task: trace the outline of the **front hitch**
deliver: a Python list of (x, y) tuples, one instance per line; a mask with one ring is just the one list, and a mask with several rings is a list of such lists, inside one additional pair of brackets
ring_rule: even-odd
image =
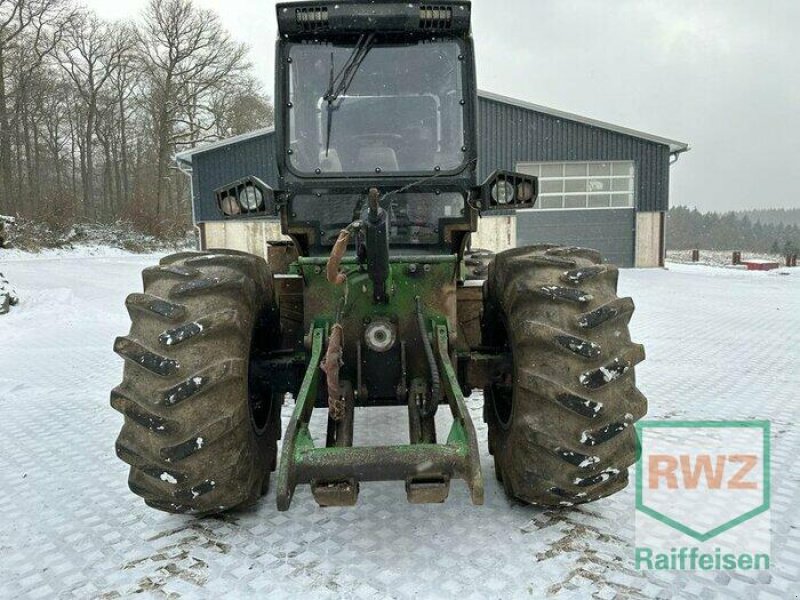
[(453, 421), (446, 443), (441, 445), (427, 440), (417, 422), (414, 427), (413, 410), (408, 411), (412, 417), (410, 445), (366, 447), (352, 447), (352, 436), (329, 436), (325, 447), (316, 448), (309, 430), (309, 423), (320, 388), (321, 376), (320, 365), (330, 324), (324, 321), (315, 321), (311, 337), (311, 357), (296, 402), (296, 406), (285, 436), (278, 475), (277, 506), (280, 511), (288, 510), (297, 485), (310, 484), (316, 500), (322, 506), (355, 504), (361, 481), (405, 481), (408, 500), (414, 503), (444, 501), (448, 495), (450, 479), (466, 480), (473, 504), (482, 504), (484, 495), (476, 433), (449, 357), (448, 328), (443, 319), (430, 319), (439, 370), (442, 374), (443, 391), (451, 410)]

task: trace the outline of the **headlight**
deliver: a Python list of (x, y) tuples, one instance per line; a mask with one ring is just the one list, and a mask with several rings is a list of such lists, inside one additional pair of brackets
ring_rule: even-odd
[(491, 195), (494, 201), (499, 204), (506, 204), (511, 202), (514, 200), (515, 188), (511, 183), (504, 179), (502, 180), (498, 180), (491, 189)]
[(234, 196), (227, 196), (222, 198), (220, 202), (220, 207), (224, 214), (230, 216), (237, 215), (241, 213), (241, 208), (239, 203)]
[(534, 187), (532, 183), (527, 181), (522, 181), (517, 187), (517, 201), (521, 203), (526, 203), (531, 201), (534, 195)]
[(252, 185), (246, 185), (239, 195), (239, 202), (244, 210), (249, 211), (257, 211), (263, 204), (264, 201), (262, 192)]
[(225, 216), (234, 217), (244, 213), (248, 214), (260, 212), (272, 211), (275, 207), (275, 190), (255, 176), (249, 176), (231, 182), (214, 190), (214, 195), (219, 209)]

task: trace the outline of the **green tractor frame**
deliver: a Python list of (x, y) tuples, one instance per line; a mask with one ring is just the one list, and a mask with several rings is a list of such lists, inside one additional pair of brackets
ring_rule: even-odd
[[(483, 504), (484, 487), (477, 436), (464, 399), (474, 389), (484, 390), (484, 415), (496, 475), (510, 498), (545, 506), (567, 506), (595, 500), (625, 488), (636, 451), (633, 423), (644, 415), (648, 404), (635, 385), (633, 368), (645, 355), (627, 332), (634, 303), (616, 295), (617, 271), (592, 250), (541, 245), (517, 248), (495, 255), (469, 249), (480, 215), (534, 207), (538, 191), (537, 178), (502, 170), (477, 183), (476, 88), (469, 1), (444, 1), (431, 6), (417, 2), (343, 0), (279, 4), (275, 95), (279, 190), (251, 175), (216, 190), (218, 209), (225, 219), (257, 219), (279, 214), (289, 259), (274, 261), (227, 249), (178, 253), (143, 271), (144, 290), (125, 301), (133, 323), (129, 334), (116, 340), (114, 350), (125, 359), (123, 382), (111, 392), (111, 404), (126, 417), (116, 445), (117, 455), (130, 465), (129, 487), (152, 507), (175, 513), (212, 514), (253, 504), (267, 491), (271, 471), (277, 470), (277, 508), (288, 510), (297, 485), (308, 485), (320, 506), (354, 505), (363, 481), (403, 481), (409, 502), (444, 502), (453, 479), (465, 480), (474, 504)], [(355, 407), (407, 406), (409, 444), (354, 447)], [(328, 411), (325, 445), (316, 445), (309, 428), (313, 410)], [(446, 440), (437, 440), (435, 416), (446, 404), (453, 418)], [(287, 394), (294, 396), (295, 409), (285, 432), (281, 426), (281, 407)]]

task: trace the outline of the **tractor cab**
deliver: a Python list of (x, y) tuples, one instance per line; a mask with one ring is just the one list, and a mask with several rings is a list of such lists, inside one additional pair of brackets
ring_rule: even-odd
[(386, 198), (380, 205), (387, 213), (390, 245), (399, 253), (438, 253), (455, 251), (451, 229), (470, 224), (467, 195), (475, 185), (476, 153), (475, 114), (476, 90), (469, 2), (445, 2), (432, 9), (417, 3), (348, 1), (278, 4), (279, 34), (276, 57), (276, 123), (280, 182), (286, 193), (286, 229), (309, 255), (329, 253), (341, 229), (359, 218), (365, 208), (368, 190), (375, 187)]
[[(283, 234), (290, 236), (300, 257), (321, 257), (329, 255), (343, 229), (365, 218), (370, 190), (378, 196), (375, 213), (385, 214), (385, 237), (393, 255), (455, 255), (460, 259), (482, 211), (532, 207), (536, 197), (536, 178), (503, 171), (494, 172), (482, 185), (477, 185), (477, 92), (470, 22), (471, 4), (466, 0), (448, 0), (433, 5), (393, 0), (326, 0), (277, 4), (279, 34), (276, 53), (275, 110), (276, 165), (279, 175), (279, 190), (273, 190), (253, 176), (216, 190), (220, 211), (228, 218), (261, 217), (277, 205)], [(359, 251), (363, 249), (355, 235), (351, 241)]]
[(282, 162), (285, 174), (312, 180), (320, 178), (359, 178), (375, 180), (430, 175), (440, 172), (452, 175), (461, 174), (467, 165), (465, 118), (463, 47), (456, 39), (437, 39), (431, 36), (409, 40), (390, 35), (363, 34), (341, 40), (286, 44), (288, 99), (282, 124), (288, 132), (285, 158)]

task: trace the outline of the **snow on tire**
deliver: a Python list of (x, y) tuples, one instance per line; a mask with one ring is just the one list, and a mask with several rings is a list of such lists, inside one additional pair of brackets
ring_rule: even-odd
[(228, 250), (172, 254), (143, 272), (144, 293), (132, 293), (125, 302), (132, 322), (129, 334), (116, 340), (114, 350), (125, 359), (122, 383), (111, 392), (111, 405), (126, 417), (116, 444), (117, 456), (130, 465), (129, 488), (154, 508), (177, 513), (210, 514), (253, 503), (268, 489), (270, 470), (274, 470), (280, 429), (280, 407), (268, 388), (258, 387), (249, 377), (249, 363), (252, 349), (266, 349), (275, 342), (275, 315), (271, 275), (265, 262), (259, 257)]
[(629, 467), (636, 460), (637, 450), (633, 424), (647, 413), (647, 401), (635, 385), (634, 366), (645, 358), (642, 346), (631, 342), (628, 327), (634, 306), (630, 298), (617, 298), (617, 268), (603, 263), (599, 254), (591, 250), (543, 245), (519, 248), (498, 254), (489, 270), (489, 278), (485, 286), (484, 338), (489, 345), (507, 345), (512, 353), (513, 369), (496, 375), (485, 393), (485, 419), (488, 423), (490, 451), (494, 454), (496, 471), (508, 495), (529, 503), (548, 506), (565, 506), (597, 500), (626, 487)]

